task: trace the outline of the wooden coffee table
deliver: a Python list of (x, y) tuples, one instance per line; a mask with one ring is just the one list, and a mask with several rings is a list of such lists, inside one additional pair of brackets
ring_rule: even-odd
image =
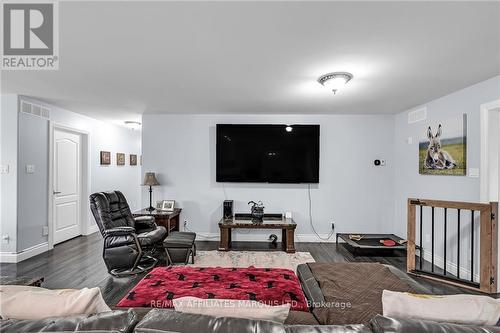
[(251, 217), (245, 217), (237, 216), (230, 219), (221, 219), (219, 223), (220, 236), (219, 251), (227, 251), (231, 249), (232, 229), (282, 229), (282, 250), (288, 253), (295, 253), (294, 238), (294, 234), (296, 227), (296, 223), (291, 219), (287, 219), (283, 217), (268, 217), (264, 216), (263, 222), (252, 222)]

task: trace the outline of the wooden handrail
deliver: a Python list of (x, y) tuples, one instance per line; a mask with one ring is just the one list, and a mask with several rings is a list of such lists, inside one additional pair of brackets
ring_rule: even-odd
[[(497, 267), (498, 245), (498, 202), (482, 203), (478, 203), (424, 199), (408, 198), (407, 214), (408, 223), (407, 234), (407, 271), (410, 273), (436, 280), (482, 291), (488, 293), (497, 293)], [(448, 277), (440, 277), (436, 274), (424, 275), (431, 272), (426, 272), (416, 269), (416, 206), (427, 207), (440, 208), (475, 211), (480, 212), (479, 226), (480, 230), (479, 235), (480, 239), (479, 268), (479, 288), (471, 287), (462, 283), (460, 278), (456, 278), (454, 282)], [(422, 248), (419, 255), (422, 256)]]

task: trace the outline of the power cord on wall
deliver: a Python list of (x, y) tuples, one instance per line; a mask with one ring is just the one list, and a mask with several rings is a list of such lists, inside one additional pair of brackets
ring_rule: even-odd
[(184, 226), (184, 230), (191, 232), (195, 232), (197, 237), (200, 236), (200, 238), (205, 239), (219, 239), (219, 236), (214, 236), (204, 235), (194, 231), (190, 229), (187, 225), (186, 221), (185, 220)]
[(327, 238), (322, 237), (316, 230), (314, 226), (312, 214), (312, 205), (311, 190), (311, 186), (312, 185), (308, 184), (308, 193), (309, 213), (309, 218), (310, 226), (315, 235), (321, 240), (326, 241), (327, 241), (333, 236), (334, 232), (334, 230), (333, 229), (327, 237)]

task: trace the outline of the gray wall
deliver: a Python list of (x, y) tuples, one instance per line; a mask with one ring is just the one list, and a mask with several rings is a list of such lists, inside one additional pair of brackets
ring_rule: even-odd
[[(175, 199), (180, 207), (184, 208), (182, 220), (189, 220), (189, 228), (203, 235), (218, 238), (218, 222), (222, 215), (221, 204), (225, 198), (235, 200), (235, 211), (248, 212), (247, 202), (251, 200), (263, 200), (267, 212), (281, 213), (291, 211), (297, 224), (298, 241), (317, 241), (309, 224), (307, 185), (293, 185), (233, 183), (222, 184), (215, 181), (215, 124), (220, 123), (256, 123), (321, 124), (320, 183), (312, 185), (313, 217), (316, 230), (324, 237), (331, 231), (331, 222), (336, 221), (336, 232), (390, 232), (393, 224), (393, 184), (394, 115), (365, 116), (361, 115), (226, 115), (143, 115), (143, 171), (156, 171), (162, 186), (154, 189), (154, 200)], [(236, 239), (251, 239), (265, 241), (270, 232), (244, 234), (236, 233)], [(387, 159), (386, 167), (373, 167), (373, 160), (377, 158)], [(150, 200), (145, 188), (143, 194), (143, 206)]]
[[(480, 168), (480, 105), (489, 102), (500, 99), (500, 75), (493, 78), (429, 102), (416, 108), (427, 107), (427, 120), (412, 124), (408, 124), (408, 112), (413, 110), (408, 110), (397, 115), (395, 119), (395, 135), (394, 139), (395, 167), (394, 183), (395, 189), (395, 214), (393, 231), (406, 238), (407, 214), (407, 197), (434, 199), (479, 202), (480, 198), (479, 178), (474, 178), (466, 176), (441, 176), (419, 175), (418, 170), (418, 139), (423, 131), (431, 124), (435, 126), (440, 122), (445, 123), (447, 119), (466, 113), (468, 117), (467, 156), (467, 168)], [(468, 236), (471, 230), (464, 226), (462, 233), (463, 264), (465, 268), (469, 266), (470, 240)], [(442, 230), (436, 236), (436, 250), (438, 255), (442, 257)], [(426, 235), (430, 233), (430, 228), (424, 229), (424, 247), (430, 249), (430, 242), (425, 240)], [(448, 254), (451, 261), (449, 265), (456, 263), (456, 254), (450, 250)], [(456, 216), (450, 211), (450, 229), (456, 221)], [(450, 243), (456, 242), (456, 233), (449, 231)], [(407, 143), (408, 136), (414, 140), (412, 144)], [(470, 216), (464, 215), (463, 219), (470, 220)]]
[[(49, 133), (49, 120), (23, 113), (19, 113), (19, 152), (18, 161), (19, 165), (18, 174), (18, 222), (17, 231), (18, 235), (17, 250), (20, 251), (28, 248), (32, 246), (47, 242), (47, 236), (42, 236), (42, 226), (48, 226), (48, 203), (47, 199), (48, 187), (48, 155)], [(35, 172), (27, 174), (25, 167), (29, 164), (35, 166)]]
[(9, 235), (10, 239), (8, 243), (0, 242), (0, 248), (2, 253), (16, 253), (17, 231), (17, 170), (18, 126), (17, 109), (18, 99), (17, 95), (11, 94), (7, 95), (1, 95), (0, 126), (0, 164), (9, 167), (9, 174), (0, 174), (0, 235)]

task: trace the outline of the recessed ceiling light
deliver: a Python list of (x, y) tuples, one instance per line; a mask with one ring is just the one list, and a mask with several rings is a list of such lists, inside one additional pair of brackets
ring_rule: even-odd
[(141, 127), (141, 123), (137, 121), (125, 121), (124, 124), (129, 128), (133, 130), (138, 129)]
[(353, 77), (354, 76), (350, 73), (346, 72), (332, 72), (334, 73), (330, 73), (320, 76), (317, 81), (322, 85), (332, 90), (334, 94), (340, 89), (346, 85)]
[(288, 124), (285, 128), (286, 131), (288, 132), (292, 132), (293, 131), (293, 127), (289, 125)]

